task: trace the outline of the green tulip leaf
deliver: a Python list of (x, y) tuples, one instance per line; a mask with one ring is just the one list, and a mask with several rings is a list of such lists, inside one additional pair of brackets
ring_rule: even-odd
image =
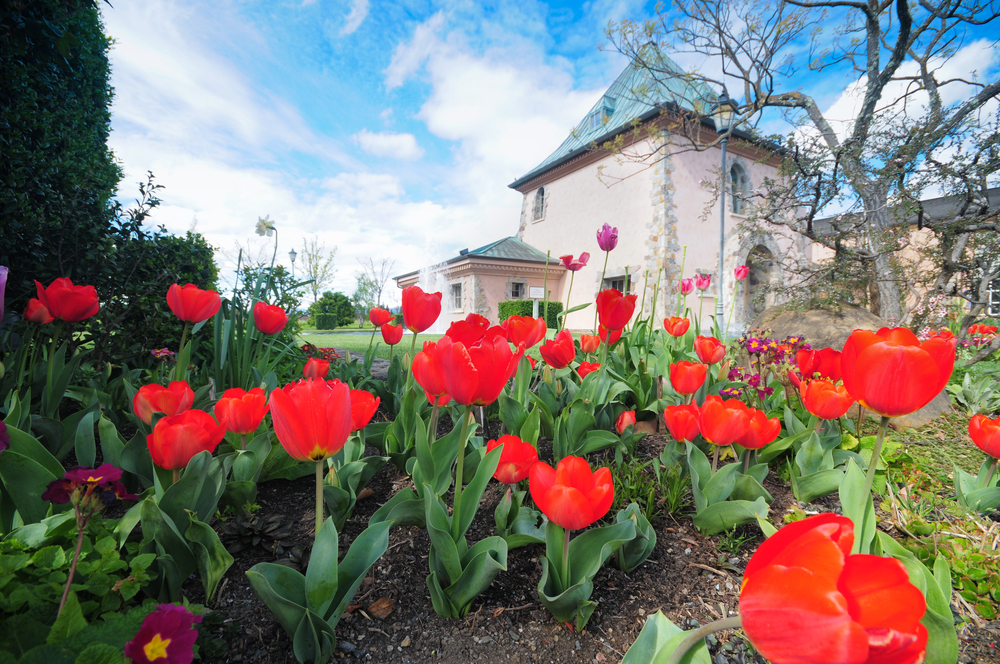
[(355, 538), (347, 552), (339, 563), (336, 595), (324, 617), (329, 624), (335, 627), (341, 616), (354, 596), (372, 565), (384, 554), (388, 547), (388, 533), (392, 524), (388, 521), (371, 525)]
[(398, 492), (372, 515), (369, 521), (371, 526), (385, 521), (395, 527), (404, 526), (410, 526), (425, 527), (425, 509), (424, 502), (410, 488), (404, 488)]
[(325, 615), (336, 594), (338, 579), (339, 538), (337, 529), (332, 520), (328, 518), (324, 522), (319, 532), (316, 536), (305, 578), (306, 608), (320, 615)]
[(617, 559), (619, 569), (627, 573), (631, 572), (646, 560), (654, 549), (657, 539), (655, 531), (637, 504), (633, 502), (616, 514), (615, 521), (620, 522), (631, 519), (635, 527), (635, 536), (621, 546), (615, 554)]
[(739, 474), (736, 479), (734, 488), (731, 494), (732, 500), (740, 500), (753, 502), (762, 497), (767, 503), (771, 503), (773, 499), (772, 495), (763, 487), (759, 480), (749, 474)]
[(61, 468), (58, 476), (51, 473), (49, 469), (34, 459), (16, 452), (12, 443), (10, 448), (0, 454), (0, 478), (6, 491), (10, 496), (23, 522), (27, 524), (36, 523), (44, 519), (53, 503), (41, 498), (49, 483), (63, 476)]
[(265, 603), (290, 637), (294, 637), (299, 624), (306, 614), (305, 578), (301, 573), (286, 566), (272, 563), (258, 563), (245, 573), (255, 592)]
[[(621, 660), (621, 664), (661, 664), (666, 661), (688, 634), (665, 617), (660, 610), (648, 617), (640, 634)], [(700, 640), (680, 659), (680, 664), (713, 664), (704, 639)]]
[(832, 494), (838, 490), (843, 479), (844, 471), (838, 468), (823, 470), (804, 476), (792, 475), (792, 488), (796, 499), (807, 503), (824, 496)]
[(211, 600), (218, 585), (225, 573), (235, 560), (222, 544), (217, 533), (211, 527), (197, 519), (193, 511), (186, 511), (190, 524), (184, 535), (191, 544), (191, 550), (194, 555), (205, 592), (206, 600)]
[(704, 485), (703, 492), (706, 500), (709, 506), (722, 502), (731, 496), (736, 484), (736, 477), (740, 469), (739, 464), (735, 463), (723, 466), (716, 471)]
[(432, 493), (429, 486), (425, 484), (425, 490), (424, 497), (426, 526), (431, 543), (433, 559), (429, 559), (431, 570), (439, 573), (442, 577), (442, 586), (448, 586), (455, 582), (462, 574), (461, 555), (451, 532), (451, 520), (447, 514), (446, 507), (439, 497)]
[(557, 579), (558, 573), (546, 556), (541, 559), (542, 565), (542, 576), (537, 587), (539, 600), (559, 622), (575, 622), (577, 631), (582, 631), (596, 608), (597, 603), (590, 600), (593, 590), (593, 584), (591, 580), (582, 581), (564, 590), (560, 591)]
[[(569, 547), (570, 585), (592, 580), (602, 566), (618, 548), (635, 537), (635, 524), (630, 518), (621, 522), (606, 526), (591, 528), (571, 540)], [(561, 539), (556, 553), (547, 548), (547, 555), (552, 563), (553, 555), (557, 556), (556, 561), (562, 558), (562, 544)]]
[(712, 505), (697, 513), (693, 520), (695, 525), (702, 534), (710, 535), (730, 530), (739, 525), (756, 522), (758, 517), (766, 520), (768, 513), (768, 505), (762, 496), (753, 502), (745, 501), (726, 501)]

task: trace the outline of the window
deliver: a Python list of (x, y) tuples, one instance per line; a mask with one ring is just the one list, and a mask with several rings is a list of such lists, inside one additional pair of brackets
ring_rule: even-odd
[(604, 114), (600, 111), (593, 113), (590, 117), (590, 130), (592, 131), (602, 127), (603, 117)]
[(989, 289), (989, 298), (987, 308), (987, 315), (995, 317), (1000, 315), (1000, 279), (997, 279), (990, 282), (988, 289)]
[(462, 286), (459, 282), (455, 284), (451, 284), (450, 289), (450, 301), (452, 310), (462, 310)]
[(534, 202), (533, 217), (534, 220), (540, 220), (544, 217), (545, 209), (545, 191), (544, 187), (539, 187), (536, 193)]
[(511, 282), (510, 287), (510, 299), (514, 300), (525, 299), (526, 295), (526, 284), (522, 282)]
[(731, 209), (734, 214), (744, 214), (746, 209), (746, 197), (748, 196), (750, 188), (750, 182), (748, 174), (745, 168), (739, 164), (734, 164), (731, 169), (730, 173), (731, 189)]
[(615, 289), (625, 294), (629, 293), (631, 288), (631, 276), (622, 276), (605, 279), (605, 288)]

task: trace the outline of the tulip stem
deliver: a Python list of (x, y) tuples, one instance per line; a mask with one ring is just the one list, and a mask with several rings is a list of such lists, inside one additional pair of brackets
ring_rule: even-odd
[(875, 474), (889, 420), (888, 416), (882, 416), (876, 440), (871, 459), (868, 466), (865, 484), (865, 489), (862, 495), (869, 496), (872, 489)]
[(684, 295), (682, 291), (684, 269), (686, 262), (686, 252), (687, 246), (684, 244), (682, 255), (682, 263), (679, 276), (678, 289), (677, 312), (678, 317), (681, 316), (682, 306), (682, 300)]
[(176, 380), (183, 381), (186, 379), (186, 372), (188, 361), (184, 354), (184, 347), (190, 327), (190, 322), (185, 322), (180, 342), (179, 350), (177, 356), (178, 361), (176, 368)]
[(998, 459), (994, 458), (993, 462), (990, 467), (985, 481), (984, 486), (989, 487), (993, 476), (997, 468), (998, 464)]
[(173, 483), (175, 484), (179, 481), (180, 477), (180, 469), (174, 469), (172, 472)]
[(411, 342), (411, 347), (409, 355), (411, 365), (412, 367), (412, 362), (415, 356), (415, 349), (417, 338), (417, 333), (413, 331), (413, 338)]
[(543, 297), (544, 305), (543, 318), (546, 324), (546, 331), (548, 328), (548, 319), (547, 315), (548, 307), (548, 295), (547, 282), (549, 262), (551, 253), (551, 249), (547, 251), (547, 253), (543, 281)]
[(567, 303), (565, 308), (560, 319), (560, 323), (557, 329), (561, 330), (564, 328), (566, 321), (566, 311), (568, 311), (570, 307), (570, 299), (573, 285), (575, 277), (575, 270), (571, 272), (571, 279), (567, 293)]
[(438, 396), (433, 396), (434, 400), (431, 417), (428, 426), (428, 432), (427, 437), (428, 443), (432, 445), (436, 440), (436, 436), (439, 413)]
[[(731, 324), (735, 309), (736, 297), (736, 293), (734, 293), (733, 300), (731, 306), (731, 308), (724, 332), (723, 333), (723, 340), (728, 339), (728, 330)], [(738, 283), (737, 286), (738, 289)]]
[[(604, 289), (603, 288), (610, 251), (605, 251), (605, 259), (604, 266), (602, 272), (601, 279), (598, 284), (598, 292)], [(597, 322), (598, 320), (598, 312), (595, 306), (594, 326), (595, 334), (599, 333), (598, 332)], [(571, 278), (571, 285), (572, 283), (572, 276)]]
[(316, 461), (316, 520), (315, 537), (318, 537), (323, 521), (323, 460)]
[(379, 329), (373, 325), (373, 328), (368, 347), (365, 354), (366, 362), (370, 365), (371, 360), (370, 357), (372, 347), (374, 340), (375, 332)]
[(565, 529), (564, 536), (562, 562), (562, 567), (561, 571), (563, 586), (563, 592), (569, 588), (571, 579), (570, 576), (569, 555), (570, 533), (570, 529)]
[(602, 341), (602, 349), (599, 373), (598, 381), (595, 389), (600, 393), (601, 385), (603, 384), (605, 376), (607, 360), (609, 350), (611, 331), (609, 330), (604, 341)]
[(247, 435), (242, 433), (241, 438), (241, 451), (246, 449), (246, 443)]
[(458, 455), (456, 471), (456, 481), (453, 504), (452, 525), (453, 540), (458, 541), (460, 535), (459, 531), (460, 525), (460, 503), (462, 492), (465, 449), (468, 439), (469, 424), (472, 419), (472, 405), (467, 405), (465, 416), (461, 419), (463, 428)]
[(741, 626), (741, 619), (738, 615), (708, 623), (689, 633), (680, 643), (667, 660), (667, 664), (679, 664), (689, 649), (696, 645), (700, 641), (707, 636), (718, 631), (736, 629)]
[(719, 457), (719, 446), (715, 444), (714, 449), (712, 467), (712, 471), (713, 475), (716, 471)]
[(743, 473), (745, 476), (748, 472), (750, 460), (751, 451), (747, 450), (745, 454), (744, 462), (743, 467)]

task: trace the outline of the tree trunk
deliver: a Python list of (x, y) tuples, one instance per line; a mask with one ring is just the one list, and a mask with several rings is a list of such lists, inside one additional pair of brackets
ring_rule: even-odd
[(895, 277), (891, 260), (894, 247), (888, 246), (892, 240), (890, 230), (893, 220), (889, 211), (886, 192), (871, 187), (862, 193), (867, 223), (862, 232), (862, 241), (865, 248), (875, 257), (869, 260), (869, 271), (872, 282), (869, 286), (871, 297), (871, 311), (888, 322), (899, 323), (902, 318), (902, 295), (900, 287)]

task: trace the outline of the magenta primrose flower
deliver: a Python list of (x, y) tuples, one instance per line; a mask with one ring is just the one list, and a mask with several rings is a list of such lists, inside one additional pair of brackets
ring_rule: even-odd
[(695, 276), (694, 281), (695, 287), (702, 291), (703, 291), (709, 288), (711, 283), (711, 274), (700, 274)]
[(681, 279), (679, 290), (682, 295), (686, 296), (692, 292), (694, 288), (694, 284), (693, 280), (689, 278)]
[(104, 504), (112, 504), (116, 499), (137, 500), (137, 496), (128, 493), (121, 481), (122, 471), (109, 464), (104, 464), (96, 469), (79, 466), (67, 471), (62, 479), (51, 481), (41, 498), (59, 504), (72, 502), (75, 506), (83, 499), (96, 493)]
[(134, 638), (125, 645), (124, 654), (135, 664), (190, 664), (193, 660), (193, 647), (199, 635), (193, 624), (202, 622), (202, 616), (196, 616), (184, 607), (170, 604), (162, 604), (145, 618), (139, 631)]
[(6, 424), (2, 421), (0, 421), (0, 453), (9, 448), (10, 437), (7, 433), (7, 429)]
[(579, 270), (586, 266), (591, 254), (587, 252), (580, 253), (579, 259), (574, 260), (572, 255), (568, 255), (560, 256), (560, 260), (566, 268), (574, 272)]
[(608, 252), (616, 248), (618, 241), (618, 231), (617, 227), (611, 227), (609, 224), (605, 223), (602, 228), (602, 229), (597, 232), (597, 238), (598, 244), (601, 250)]
[(749, 267), (745, 265), (737, 266), (734, 271), (736, 280), (738, 281), (742, 281), (746, 279), (749, 273)]

